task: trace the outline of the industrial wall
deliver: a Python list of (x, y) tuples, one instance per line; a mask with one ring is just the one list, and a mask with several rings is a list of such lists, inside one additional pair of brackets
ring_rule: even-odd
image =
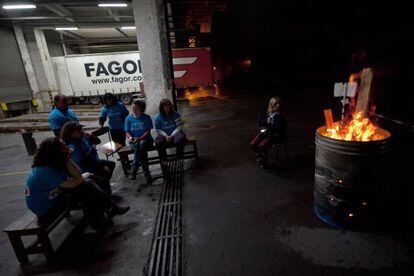
[[(9, 104), (12, 103), (19, 103), (31, 101), (32, 95), (27, 79), (20, 53), (13, 30), (5, 27), (0, 27), (0, 58), (2, 66), (0, 66), (0, 101), (3, 111), (11, 111), (15, 109), (22, 109), (22, 104)], [(27, 108), (27, 103), (23, 106)]]

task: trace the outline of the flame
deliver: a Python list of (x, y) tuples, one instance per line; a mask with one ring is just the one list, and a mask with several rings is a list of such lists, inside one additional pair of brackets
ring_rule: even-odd
[(331, 128), (327, 128), (323, 135), (334, 139), (350, 141), (372, 141), (385, 139), (385, 136), (378, 131), (381, 129), (373, 125), (370, 120), (362, 115), (362, 112), (357, 112), (352, 115), (352, 120), (346, 123), (340, 122), (335, 122)]

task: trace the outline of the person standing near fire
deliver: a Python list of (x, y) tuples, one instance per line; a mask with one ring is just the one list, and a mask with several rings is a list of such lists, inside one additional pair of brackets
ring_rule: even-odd
[(251, 142), (250, 145), (256, 155), (257, 161), (260, 167), (260, 168), (264, 168), (267, 162), (267, 156), (268, 148), (274, 144), (283, 143), (286, 137), (287, 122), (285, 117), (281, 111), (281, 107), (282, 103), (279, 97), (272, 97), (269, 102), (267, 112), (259, 117), (259, 132)]
[(101, 110), (99, 118), (99, 124), (102, 129), (108, 117), (108, 124), (112, 140), (116, 143), (120, 144), (125, 147), (126, 134), (124, 130), (125, 120), (129, 113), (129, 112), (125, 106), (122, 102), (118, 102), (116, 97), (111, 93), (106, 93), (103, 98), (104, 105)]

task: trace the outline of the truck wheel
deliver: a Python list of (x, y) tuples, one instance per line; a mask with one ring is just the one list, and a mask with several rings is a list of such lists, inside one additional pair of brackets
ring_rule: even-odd
[(91, 104), (96, 105), (100, 104), (101, 100), (102, 99), (98, 96), (91, 96), (90, 99)]
[(126, 104), (130, 104), (132, 100), (132, 98), (130, 94), (124, 94), (120, 96), (120, 99), (122, 103)]

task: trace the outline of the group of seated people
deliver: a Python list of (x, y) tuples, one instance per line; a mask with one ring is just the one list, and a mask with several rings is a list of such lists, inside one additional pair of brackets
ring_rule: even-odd
[[(74, 111), (70, 109), (67, 97), (58, 94), (54, 99), (54, 108), (49, 116), (49, 122), (56, 137), (45, 139), (40, 145), (33, 159), (32, 170), (26, 183), (26, 202), (29, 209), (41, 219), (68, 206), (81, 206), (92, 227), (98, 230), (102, 230), (112, 225), (112, 218), (117, 215), (124, 215), (130, 208), (118, 206), (117, 201), (118, 197), (112, 194), (110, 182), (115, 166), (115, 162), (100, 159), (94, 145), (100, 144), (100, 139), (84, 132), (79, 120)], [(107, 93), (104, 97), (104, 102), (99, 119), (99, 123), (102, 128), (107, 120), (113, 141), (124, 146), (126, 139), (134, 153), (134, 163), (131, 170), (130, 178), (135, 179), (139, 166), (142, 165), (147, 184), (151, 182), (151, 177), (148, 165), (148, 157), (147, 150), (155, 142), (150, 133), (153, 126), (151, 117), (145, 113), (146, 102), (134, 100), (132, 104), (132, 114), (130, 114), (124, 104), (117, 101), (113, 94)], [(155, 145), (159, 153), (162, 168), (164, 174), (167, 158), (166, 147), (174, 144), (177, 148), (177, 158), (183, 158), (186, 137), (183, 131), (183, 123), (179, 114), (174, 111), (173, 106), (170, 100), (164, 98), (159, 105), (160, 112), (155, 119), (155, 126), (157, 134)]]
[[(115, 166), (115, 162), (100, 159), (94, 145), (99, 144), (100, 139), (84, 132), (74, 111), (69, 108), (69, 101), (65, 96), (59, 95), (54, 98), (54, 108), (49, 117), (51, 127), (56, 137), (45, 139), (39, 146), (33, 160), (32, 170), (26, 183), (26, 202), (29, 209), (41, 219), (68, 206), (81, 206), (92, 227), (98, 230), (102, 230), (112, 225), (112, 218), (117, 215), (122, 215), (129, 211), (129, 207), (122, 207), (117, 204), (117, 197), (112, 194), (110, 182)], [(148, 149), (155, 143), (160, 159), (164, 175), (167, 158), (166, 148), (170, 145), (177, 147), (177, 158), (183, 158), (186, 139), (183, 129), (183, 123), (179, 114), (174, 111), (171, 101), (164, 98), (159, 105), (159, 112), (155, 118), (155, 127), (157, 135), (154, 141), (151, 132), (153, 124), (151, 117), (145, 113), (146, 103), (137, 99), (132, 102), (132, 114), (130, 114), (124, 104), (118, 101), (113, 94), (107, 93), (104, 97), (104, 102), (99, 119), (99, 126), (103, 127), (107, 119), (111, 136), (114, 142), (124, 146), (126, 139), (134, 153), (134, 161), (131, 171), (130, 178), (135, 180), (138, 168), (141, 164), (147, 184), (151, 182), (151, 177), (148, 164)], [(283, 142), (286, 136), (286, 120), (281, 111), (281, 101), (277, 96), (270, 100), (267, 111), (259, 118), (259, 132), (250, 144), (257, 156), (257, 160), (261, 167), (265, 166), (267, 159), (267, 150), (271, 145)]]

